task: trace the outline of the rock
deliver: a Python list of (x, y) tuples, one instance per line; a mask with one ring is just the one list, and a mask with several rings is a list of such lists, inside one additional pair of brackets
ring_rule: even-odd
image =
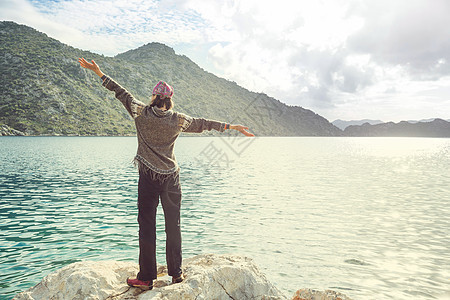
[(0, 136), (23, 136), (26, 134), (18, 130), (16, 130), (12, 128), (7, 125), (3, 124), (1, 124), (0, 127)]
[(199, 299), (287, 299), (284, 295), (266, 279), (250, 258), (240, 256), (204, 254), (187, 259), (183, 261), (183, 271), (186, 279), (180, 284), (170, 284), (171, 277), (167, 276), (165, 266), (158, 268), (158, 280), (155, 281), (153, 290), (143, 291), (138, 288), (131, 288), (126, 285), (126, 277), (135, 276), (138, 270), (138, 264), (129, 262), (105, 261), (94, 262), (90, 261), (79, 262), (68, 265), (48, 275), (37, 285), (15, 296), (15, 300), (28, 299), (108, 299), (112, 300), (127, 299)]
[(97, 262), (91, 261), (84, 261), (70, 264), (48, 275), (37, 285), (23, 292), (16, 295), (14, 299), (96, 299), (105, 299), (109, 296), (115, 294), (126, 286), (124, 283), (127, 277), (135, 275), (138, 269), (138, 265), (130, 262), (106, 261), (101, 261)]
[(319, 291), (311, 289), (300, 289), (295, 292), (295, 293), (292, 299), (293, 300), (350, 300), (352, 299), (343, 294), (332, 290)]

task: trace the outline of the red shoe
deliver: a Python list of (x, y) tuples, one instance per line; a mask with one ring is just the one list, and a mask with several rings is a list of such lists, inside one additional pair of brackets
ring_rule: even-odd
[(144, 290), (151, 290), (153, 287), (153, 280), (147, 281), (143, 281), (136, 278), (129, 278), (131, 277), (127, 278), (127, 284), (132, 287), (136, 287), (140, 288)]

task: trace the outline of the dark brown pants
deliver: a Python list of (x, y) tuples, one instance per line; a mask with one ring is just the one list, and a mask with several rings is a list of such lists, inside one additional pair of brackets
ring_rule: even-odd
[(179, 276), (181, 272), (182, 253), (181, 246), (180, 214), (181, 198), (181, 188), (179, 182), (178, 173), (175, 177), (171, 176), (162, 183), (157, 180), (152, 179), (152, 176), (143, 172), (140, 172), (138, 187), (138, 212), (139, 234), (139, 260), (140, 270), (137, 276), (139, 280), (153, 280), (157, 278), (156, 247), (156, 213), (160, 198), (162, 204), (165, 220), (166, 244), (166, 259), (169, 276)]

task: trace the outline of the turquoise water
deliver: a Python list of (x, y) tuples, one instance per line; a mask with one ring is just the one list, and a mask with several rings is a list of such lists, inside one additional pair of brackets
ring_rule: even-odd
[[(185, 258), (202, 253), (234, 253), (252, 257), (268, 278), (289, 296), (298, 288), (335, 289), (357, 299), (439, 299), (450, 292), (450, 139), (398, 138), (254, 138), (182, 137), (177, 140), (176, 154), (182, 168), (181, 177), (183, 196), (182, 210), (183, 254)], [(48, 273), (75, 261), (112, 259), (138, 261), (138, 230), (136, 218), (137, 174), (131, 163), (136, 149), (135, 137), (0, 137), (0, 282), (1, 298), (9, 299), (16, 293), (36, 284)], [(164, 264), (164, 229), (162, 208), (158, 212), (158, 262)]]

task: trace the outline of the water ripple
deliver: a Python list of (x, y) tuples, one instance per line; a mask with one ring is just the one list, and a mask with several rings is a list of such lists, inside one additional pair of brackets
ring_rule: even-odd
[[(259, 138), (238, 156), (223, 139), (187, 137), (178, 139), (176, 154), (181, 164), (183, 252), (185, 257), (207, 252), (240, 254), (251, 256), (272, 281), (289, 295), (301, 287), (340, 290), (356, 299), (413, 299), (431, 299), (448, 292), (450, 256), (448, 237), (450, 233), (449, 189), (450, 141), (446, 139), (295, 138)], [(50, 272), (75, 261), (117, 259), (137, 262), (138, 252), (137, 199), (137, 175), (130, 163), (136, 148), (135, 138), (84, 138), (74, 137), (10, 138), (0, 138), (0, 264), (0, 287), (7, 297), (34, 285)], [(198, 154), (212, 142), (232, 159), (227, 166), (200, 163)], [(157, 254), (159, 263), (165, 263), (165, 239), (163, 215), (159, 206), (157, 218)]]

